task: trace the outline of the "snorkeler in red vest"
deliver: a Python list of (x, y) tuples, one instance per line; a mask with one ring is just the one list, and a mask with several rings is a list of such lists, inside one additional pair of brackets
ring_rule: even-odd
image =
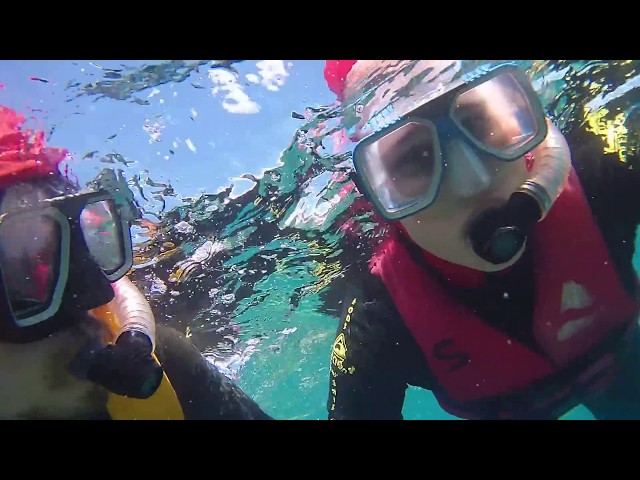
[[(400, 419), (408, 384), (431, 390), (444, 410), (464, 419), (556, 419), (582, 403), (599, 419), (640, 419), (640, 338), (638, 330), (638, 281), (632, 262), (637, 227), (640, 222), (640, 173), (619, 161), (617, 155), (606, 155), (594, 134), (564, 135), (545, 115), (541, 102), (524, 72), (515, 64), (505, 63), (460, 74), (460, 61), (331, 61), (326, 62), (325, 79), (346, 108), (356, 111), (349, 135), (358, 142), (353, 153), (354, 181), (388, 231), (352, 279), (331, 355), (329, 419)], [(371, 87), (374, 78), (386, 78), (386, 84)]]

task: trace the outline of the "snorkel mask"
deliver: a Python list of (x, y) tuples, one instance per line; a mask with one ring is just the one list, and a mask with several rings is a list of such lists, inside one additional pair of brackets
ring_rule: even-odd
[(105, 168), (89, 187), (80, 193), (43, 200), (31, 206), (7, 212), (0, 216), (0, 340), (23, 343), (42, 338), (59, 328), (62, 321), (58, 312), (66, 306), (70, 310), (88, 310), (111, 301), (114, 293), (109, 284), (123, 277), (133, 264), (130, 228), (132, 221), (140, 215), (133, 200), (133, 196), (121, 174)]
[(353, 178), (358, 188), (369, 200), (380, 215), (389, 220), (399, 220), (436, 205), (443, 180), (447, 175), (447, 163), (455, 160), (443, 146), (454, 141), (460, 146), (455, 154), (475, 155), (480, 160), (488, 157), (504, 162), (521, 161), (544, 142), (549, 143), (543, 152), (536, 151), (536, 162), (530, 178), (511, 197), (504, 207), (489, 210), (475, 221), (468, 232), (470, 243), (478, 256), (493, 264), (506, 263), (521, 250), (532, 226), (543, 217), (559, 194), (567, 177), (570, 164), (568, 149), (559, 131), (547, 121), (540, 101), (524, 72), (514, 64), (508, 63), (490, 67), (481, 67), (446, 86), (432, 89), (399, 115), (391, 104), (368, 120), (368, 126), (373, 132), (356, 145), (353, 155), (355, 174)]

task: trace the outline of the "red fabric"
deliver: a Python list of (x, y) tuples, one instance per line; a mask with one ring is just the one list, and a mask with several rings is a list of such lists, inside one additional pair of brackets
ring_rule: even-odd
[(348, 74), (357, 60), (326, 60), (324, 71), (324, 76), (330, 90), (335, 93), (341, 102), (344, 98), (344, 93), (345, 81)]
[(57, 170), (58, 165), (66, 156), (68, 152), (64, 149), (45, 147), (44, 132), (30, 129), (23, 129), (24, 117), (8, 107), (0, 106), (0, 191), (16, 183), (29, 180), (35, 177), (46, 176)]
[[(486, 281), (486, 273), (482, 271), (477, 270), (447, 261), (438, 257), (421, 248), (422, 255), (425, 261), (439, 271), (439, 272), (451, 285), (462, 288), (477, 288), (482, 286)], [(399, 221), (394, 223), (395, 227), (402, 231), (407, 238), (411, 238), (409, 234), (402, 224)], [(499, 273), (502, 275), (512, 270), (510, 267)]]
[[(592, 348), (613, 329), (621, 327), (633, 320), (638, 311), (638, 305), (626, 293), (610, 259), (606, 245), (596, 225), (576, 174), (572, 171), (567, 186), (544, 221), (539, 224), (530, 239), (535, 266), (536, 300), (534, 309), (533, 331), (536, 341), (545, 355), (539, 355), (514, 339), (482, 322), (472, 310), (460, 304), (421, 268), (413, 262), (409, 253), (396, 235), (389, 238), (371, 260), (371, 272), (380, 277), (389, 291), (402, 318), (420, 346), (440, 384), (451, 398), (458, 402), (473, 401), (517, 391), (557, 371)], [(470, 362), (455, 363), (464, 355)]]

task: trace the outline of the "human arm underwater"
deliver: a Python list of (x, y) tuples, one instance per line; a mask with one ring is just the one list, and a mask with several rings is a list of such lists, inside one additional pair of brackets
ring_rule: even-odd
[(174, 329), (158, 324), (156, 338), (157, 338), (156, 353), (179, 399), (186, 419), (205, 420), (269, 420), (273, 418), (262, 410), (256, 402), (252, 399), (234, 382), (228, 378), (206, 359), (194, 345), (181, 333)]
[(344, 298), (342, 313), (331, 353), (329, 398), (327, 406), (329, 420), (383, 419), (394, 420), (403, 420), (402, 411), (408, 384), (420, 384), (427, 389), (427, 384), (413, 380), (426, 377), (418, 375), (423, 364), (417, 345), (410, 339), (386, 293), (380, 290), (376, 280), (371, 275), (367, 274), (350, 287)]
[(640, 165), (635, 155), (630, 155), (622, 162), (617, 152), (608, 153), (603, 139), (584, 129), (576, 128), (565, 135), (571, 151), (572, 163), (582, 185), (590, 208), (608, 247), (614, 263), (628, 292), (632, 293), (636, 287), (636, 276), (632, 261), (634, 254), (637, 229), (640, 222)]
[[(640, 223), (640, 151), (627, 150), (622, 158), (619, 151), (610, 151), (604, 140), (585, 128), (576, 127), (565, 134), (571, 153), (572, 163), (581, 181), (592, 207), (603, 205), (600, 209), (615, 210), (622, 216), (633, 220), (636, 224)], [(594, 209), (596, 216), (600, 212)], [(596, 197), (604, 197), (597, 201)]]

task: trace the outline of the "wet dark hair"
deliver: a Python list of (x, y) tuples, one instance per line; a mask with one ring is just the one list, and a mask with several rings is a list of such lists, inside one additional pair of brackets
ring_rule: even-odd
[(4, 190), (0, 191), (0, 213), (4, 213), (10, 211), (34, 205), (40, 201), (60, 196), (77, 193), (80, 189), (79, 185), (61, 174), (57, 173), (46, 177), (41, 177), (35, 178), (27, 182), (20, 182)]

